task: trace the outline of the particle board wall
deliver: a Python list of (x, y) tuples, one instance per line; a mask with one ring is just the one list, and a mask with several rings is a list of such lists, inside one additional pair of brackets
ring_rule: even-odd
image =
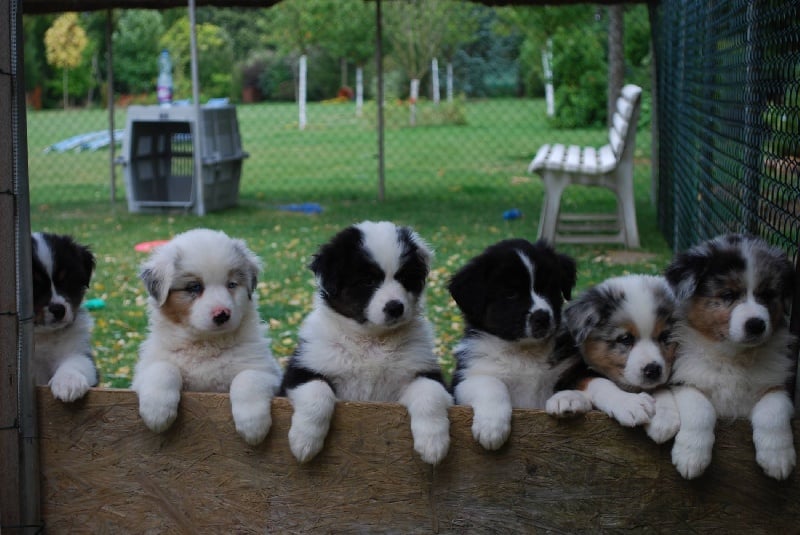
[[(640, 429), (623, 429), (599, 412), (567, 421), (554, 419), (539, 411), (514, 410), (510, 442), (497, 452), (486, 452), (472, 440), (470, 408), (451, 408), (451, 448), (444, 462), (433, 469), (414, 454), (405, 408), (395, 404), (339, 403), (324, 451), (310, 463), (300, 466), (290, 454), (287, 439), (292, 410), (286, 398), (273, 402), (273, 426), (264, 443), (251, 448), (234, 433), (228, 395), (195, 393), (183, 395), (178, 419), (170, 430), (158, 436), (145, 428), (138, 415), (136, 395), (131, 391), (94, 389), (82, 401), (67, 405), (54, 400), (46, 388), (39, 389), (43, 514), (47, 532), (135, 533), (274, 533), (325, 532), (468, 533), (573, 532), (577, 530), (704, 531), (763, 533), (796, 532), (800, 523), (800, 487), (796, 473), (785, 483), (766, 478), (755, 462), (748, 422), (720, 424), (714, 460), (705, 475), (694, 481), (683, 481), (670, 463), (670, 447), (654, 445)], [(796, 444), (800, 426), (795, 422)]]

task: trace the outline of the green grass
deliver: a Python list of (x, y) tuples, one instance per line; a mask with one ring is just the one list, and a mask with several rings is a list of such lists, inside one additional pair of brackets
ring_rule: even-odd
[[(240, 106), (237, 111), (245, 150), (251, 155), (244, 163), (239, 207), (199, 217), (182, 213), (132, 214), (127, 211), (123, 181), (120, 173), (116, 203), (110, 204), (108, 151), (44, 155), (42, 148), (71, 135), (107, 127), (107, 112), (97, 110), (28, 112), (28, 133), (32, 229), (73, 234), (97, 253), (98, 266), (87, 297), (104, 299), (106, 307), (92, 312), (96, 322), (93, 339), (103, 386), (128, 387), (139, 346), (146, 334), (145, 291), (136, 273), (145, 256), (134, 251), (135, 243), (167, 237), (198, 226), (217, 228), (244, 240), (266, 263), (258, 288), (261, 317), (269, 323), (274, 354), (284, 361), (295, 347), (297, 327), (310, 308), (314, 281), (306, 266), (317, 247), (346, 225), (365, 219), (391, 220), (414, 227), (437, 251), (427, 293), (429, 315), (436, 328), (438, 354), (447, 373), (452, 369), (452, 350), (463, 328), (460, 316), (446, 289), (447, 280), (460, 266), (491, 243), (507, 237), (535, 238), (542, 197), (541, 182), (524, 171), (536, 148), (543, 143), (562, 140), (582, 144), (603, 144), (604, 130), (553, 131), (544, 120), (544, 102), (508, 99), (466, 102), (467, 126), (394, 127), (386, 132), (386, 201), (377, 201), (377, 137), (369, 120), (356, 118), (350, 105), (312, 104), (309, 108), (309, 128), (298, 132), (296, 108), (288, 103)], [(620, 264), (609, 262), (609, 253), (621, 249), (614, 245), (558, 247), (578, 259), (579, 290), (613, 275), (631, 272), (658, 273), (672, 254), (655, 226), (655, 210), (650, 201), (649, 131), (638, 131), (636, 181), (638, 218), (643, 251), (655, 254), (650, 260)], [(578, 187), (565, 196), (566, 209), (592, 209), (614, 206), (610, 193)], [(325, 208), (321, 215), (307, 215), (277, 210), (277, 205), (294, 202), (318, 202)], [(525, 216), (513, 221), (502, 220), (504, 210), (517, 207)], [(124, 127), (124, 111), (117, 112), (116, 126)]]

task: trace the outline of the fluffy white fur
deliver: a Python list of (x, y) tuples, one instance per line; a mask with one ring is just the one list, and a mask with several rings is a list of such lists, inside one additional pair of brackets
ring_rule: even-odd
[(554, 342), (552, 338), (543, 342), (531, 341), (507, 341), (483, 332), (479, 337), (464, 339), (455, 351), (469, 351), (471, 363), (464, 380), (456, 385), (455, 396), (459, 403), (472, 406), (474, 412), (472, 430), (474, 438), (486, 449), (495, 450), (502, 446), (508, 438), (511, 428), (512, 408), (552, 409), (553, 403), (557, 403), (563, 413), (582, 413), (591, 409), (591, 403), (583, 396), (571, 391), (553, 394), (553, 388), (560, 378), (575, 362), (569, 359), (555, 364), (548, 358), (553, 352)]
[[(441, 383), (419, 374), (440, 369), (434, 351), (434, 339), (432, 327), (424, 315), (424, 296), (408, 291), (393, 277), (400, 267), (402, 248), (395, 224), (365, 222), (355, 226), (363, 233), (363, 251), (338, 251), (334, 254), (369, 254), (384, 272), (385, 277), (364, 308), (365, 322), (360, 322), (334, 311), (318, 291), (315, 297), (313, 310), (305, 319), (299, 331), (301, 344), (289, 365), (312, 371), (326, 380), (316, 379), (290, 386), (286, 392), (294, 407), (289, 437), (290, 448), (297, 460), (303, 462), (310, 460), (322, 450), (337, 400), (398, 402), (408, 409), (415, 449), (425, 463), (436, 464), (444, 458), (449, 448), (449, 426), (448, 409), (452, 404), (452, 398)], [(405, 306), (401, 317), (389, 320), (384, 315), (384, 305), (391, 301), (399, 301)], [(426, 245), (415, 233), (412, 239), (427, 265), (432, 254)], [(317, 273), (318, 283), (322, 289), (326, 282), (324, 273)]]
[(142, 344), (132, 386), (138, 395), (140, 414), (148, 428), (156, 432), (167, 430), (176, 418), (181, 390), (229, 392), (236, 431), (250, 444), (259, 444), (266, 436), (271, 426), (271, 401), (280, 384), (281, 371), (271, 352), (266, 326), (259, 318), (255, 288), (260, 262), (241, 240), (231, 239), (222, 232), (205, 229), (195, 229), (179, 235), (168, 243), (157, 248), (143, 267), (142, 277), (150, 293), (148, 301), (149, 335)]
[(80, 309), (75, 312), (72, 322), (61, 330), (34, 328), (34, 370), (36, 384), (48, 384), (54, 397), (65, 402), (71, 402), (83, 397), (90, 387), (97, 384), (97, 372), (91, 357), (91, 347), (90, 342), (93, 320), (86, 310)]

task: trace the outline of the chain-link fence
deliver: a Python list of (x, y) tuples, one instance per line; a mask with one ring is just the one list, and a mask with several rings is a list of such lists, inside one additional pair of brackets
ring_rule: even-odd
[(655, 11), (654, 24), (658, 78), (660, 156), (659, 161), (659, 221), (664, 234), (676, 249), (681, 249), (726, 230), (760, 234), (796, 255), (800, 229), (800, 33), (798, 27), (800, 8), (796, 2), (661, 2)]
[[(598, 146), (606, 142), (609, 7), (592, 6), (491, 8), (477, 3), (442, 0), (422, 2), (383, 2), (381, 21), (384, 118), (382, 131), (377, 121), (376, 3), (361, 1), (286, 0), (268, 9), (197, 9), (200, 102), (226, 97), (236, 108), (245, 158), (240, 183), (240, 202), (270, 205), (371, 201), (383, 196), (391, 202), (423, 196), (448, 202), (495, 202), (498, 208), (516, 206), (524, 197), (533, 211), (542, 196), (538, 179), (525, 174), (526, 165), (539, 145), (556, 140)], [(64, 204), (83, 211), (113, 199), (125, 202), (125, 167), (111, 163), (115, 156), (124, 161), (122, 138), (130, 104), (155, 105), (159, 53), (166, 48), (173, 58), (174, 106), (192, 98), (187, 10), (173, 9), (164, 11), (120, 10), (79, 14), (70, 22), (86, 36), (73, 68), (49, 55), (46, 46), (65, 14), (26, 16), (26, 84), (29, 95), (28, 127), (33, 213)], [(635, 4), (619, 11), (624, 21), (623, 80), (644, 86), (649, 104), (651, 50), (647, 7)], [(649, 181), (649, 134), (639, 137), (643, 162), (638, 172)], [(307, 67), (304, 91), (308, 101), (304, 111), (297, 106), (301, 88), (301, 55)], [(552, 81), (555, 115), (549, 118), (545, 90)], [(108, 99), (115, 103), (111, 136)], [(116, 154), (110, 155), (112, 136), (117, 139)], [(645, 112), (642, 123), (645, 131), (650, 113)]]

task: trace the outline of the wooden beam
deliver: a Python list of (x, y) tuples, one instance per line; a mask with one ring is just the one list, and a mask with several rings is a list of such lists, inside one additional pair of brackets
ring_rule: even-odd
[(292, 409), (284, 397), (273, 401), (273, 427), (263, 444), (250, 448), (234, 431), (227, 394), (184, 393), (178, 419), (169, 431), (156, 435), (145, 428), (138, 415), (138, 400), (132, 391), (93, 389), (84, 400), (71, 404), (57, 403), (46, 389), (39, 390), (43, 511), (48, 532), (115, 532), (132, 529), (138, 532), (360, 532), (439, 533), (604, 530), (705, 531), (761, 533), (795, 532), (800, 514), (800, 486), (796, 473), (785, 483), (767, 478), (755, 463), (749, 425), (743, 421), (719, 425), (714, 459), (706, 474), (694, 481), (682, 480), (670, 462), (670, 446), (653, 444), (640, 429), (625, 429), (598, 412), (571, 420), (558, 420), (538, 411), (514, 410), (511, 440), (498, 452), (486, 452), (471, 438), (471, 410), (462, 406), (451, 409), (451, 449), (441, 466), (426, 466), (413, 451), (406, 409), (396, 404), (338, 403), (324, 451), (308, 464), (299, 465), (290, 454), (287, 439)]
[[(38, 14), (74, 11), (78, 12), (114, 9), (152, 9), (161, 10), (186, 7), (186, 0), (24, 0), (23, 7), (25, 14)], [(197, 6), (235, 7), (252, 8), (268, 8), (282, 0), (198, 0)], [(474, 2), (490, 6), (522, 5), (526, 6), (537, 5), (565, 5), (585, 3), (585, 0), (478, 0)], [(595, 4), (644, 4), (646, 0), (594, 0)]]

